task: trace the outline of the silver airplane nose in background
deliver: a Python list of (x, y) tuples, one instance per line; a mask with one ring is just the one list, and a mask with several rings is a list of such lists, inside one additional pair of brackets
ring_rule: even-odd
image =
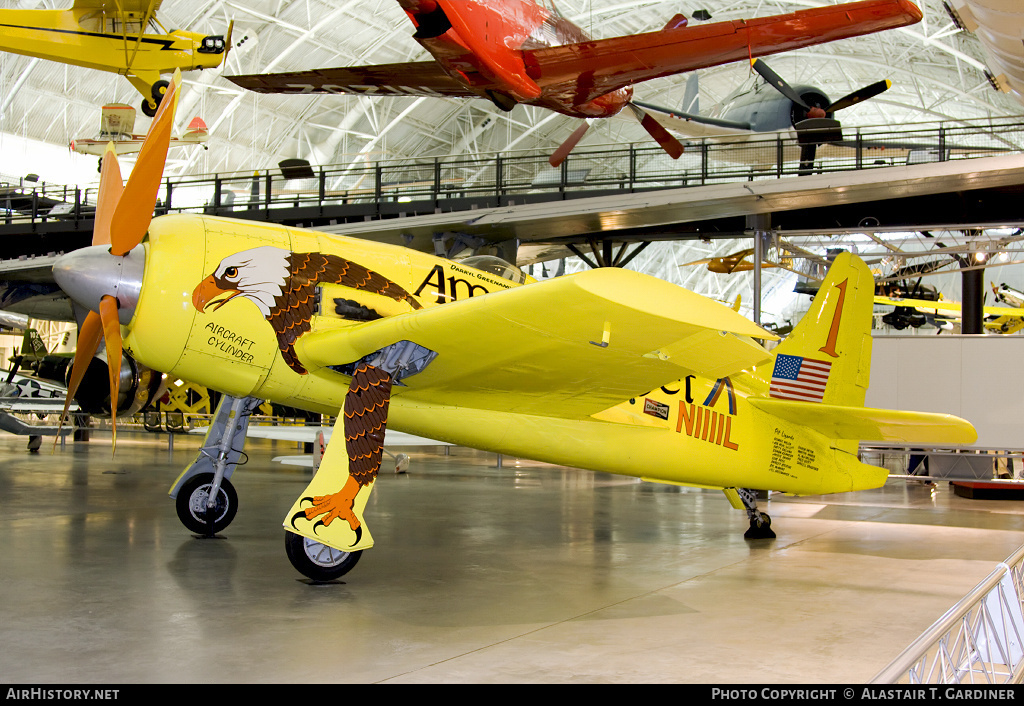
[(131, 319), (140, 294), (145, 261), (144, 246), (138, 245), (122, 257), (111, 256), (109, 245), (96, 245), (77, 250), (59, 257), (53, 265), (53, 276), (59, 287), (76, 303), (95, 312), (102, 297), (108, 294), (118, 299), (118, 319), (122, 325), (127, 325)]

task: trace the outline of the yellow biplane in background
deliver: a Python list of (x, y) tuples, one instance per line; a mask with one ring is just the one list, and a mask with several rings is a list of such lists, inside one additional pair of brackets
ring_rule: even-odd
[[(99, 136), (95, 138), (76, 138), (69, 143), (69, 147), (72, 151), (84, 154), (102, 156), (110, 144), (119, 155), (139, 152), (147, 135), (134, 133), (136, 111), (132, 106), (124, 104), (109, 104), (102, 107)], [(210, 135), (204, 120), (197, 116), (190, 122), (185, 131), (178, 135), (170, 135), (169, 142), (171, 147), (194, 145), (202, 145), (206, 149), (205, 143)]]
[(76, 0), (70, 9), (0, 9), (0, 50), (77, 66), (116, 73), (125, 76), (144, 98), (142, 108), (144, 114), (152, 118), (168, 84), (161, 76), (179, 69), (184, 71), (217, 67), (222, 63), (230, 46), (231, 26), (226, 35), (205, 35), (178, 29), (167, 32), (155, 17), (162, 0)]

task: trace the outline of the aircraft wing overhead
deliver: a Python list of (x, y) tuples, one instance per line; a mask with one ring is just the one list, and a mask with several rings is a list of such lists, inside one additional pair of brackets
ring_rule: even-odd
[(527, 72), (542, 89), (557, 84), (565, 85), (577, 106), (614, 90), (651, 79), (800, 48), (913, 24), (921, 19), (921, 12), (908, 0), (867, 0), (863, 2), (813, 8), (775, 17), (714, 23), (524, 51)]
[[(909, 307), (928, 310), (962, 312), (962, 303), (954, 301), (888, 297), (879, 295), (874, 297), (874, 304)], [(1024, 308), (988, 306), (983, 306), (983, 314), (991, 316), (1003, 316), (1011, 318), (1024, 318)]]
[(580, 418), (592, 415), (692, 373), (716, 379), (770, 359), (770, 354), (752, 338), (774, 340), (778, 338), (719, 303), (653, 277), (617, 268), (603, 268), (428, 308), (336, 330), (310, 333), (299, 339), (296, 349), (302, 361), (323, 366), (348, 364), (396, 342), (411, 341), (438, 354), (420, 373), (403, 378), (393, 392), (426, 403), (508, 411), (552, 417)]
[(752, 124), (742, 122), (725, 120), (681, 112), (636, 100), (632, 102), (643, 108), (665, 127), (689, 137), (698, 138), (713, 136), (734, 135), (747, 135), (753, 130)]
[(258, 93), (317, 94), (321, 93), (342, 94), (350, 93), (359, 94), (461, 97), (478, 97), (463, 85), (446, 74), (435, 61), (428, 61), (312, 70), (299, 72), (231, 76), (226, 77), (238, 86)]
[(73, 9), (105, 10), (111, 13), (123, 13), (142, 15), (149, 11), (151, 15), (159, 9), (162, 0), (74, 0)]

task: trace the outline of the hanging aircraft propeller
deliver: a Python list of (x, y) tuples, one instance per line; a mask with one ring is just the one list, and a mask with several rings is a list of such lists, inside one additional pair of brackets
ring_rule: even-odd
[[(642, 126), (648, 133), (673, 159), (677, 159), (682, 155), (684, 148), (680, 141), (669, 133), (657, 120), (636, 104), (630, 101), (626, 103)], [(584, 136), (590, 126), (590, 121), (588, 120), (582, 123), (556, 150), (549, 158), (549, 165), (555, 168), (559, 167), (568, 155)]]
[(890, 80), (882, 80), (856, 90), (827, 105), (822, 105), (824, 96), (816, 95), (802, 95), (777, 74), (761, 59), (754, 59), (751, 64), (753, 69), (769, 84), (803, 111), (803, 115), (794, 114), (793, 123), (801, 149), (800, 159), (801, 169), (809, 169), (815, 158), (817, 145), (832, 142), (837, 142), (842, 139), (840, 122), (831, 116), (836, 112), (867, 100), (887, 90), (891, 85)]
[(232, 48), (234, 19), (231, 19), (224, 39), (225, 43), (224, 55), (223, 55), (221, 64), (226, 66), (226, 60)]
[[(64, 257), (62, 262), (54, 267), (54, 280), (80, 305), (90, 309), (80, 325), (78, 342), (72, 366), (61, 424), (65, 422), (70, 404), (102, 339), (105, 343), (110, 374), (111, 410), (115, 444), (119, 372), (122, 350), (121, 325), (130, 322), (138, 292), (124, 282), (140, 282), (144, 263), (144, 254), (140, 245), (152, 219), (170, 140), (181, 81), (180, 70), (176, 70), (153, 120), (127, 184), (123, 183), (115, 149), (110, 143), (103, 158), (91, 247), (82, 249)], [(108, 264), (110, 257), (118, 258), (118, 280), (111, 282), (108, 278), (87, 273), (106, 271), (100, 267), (88, 267), (90, 262)]]

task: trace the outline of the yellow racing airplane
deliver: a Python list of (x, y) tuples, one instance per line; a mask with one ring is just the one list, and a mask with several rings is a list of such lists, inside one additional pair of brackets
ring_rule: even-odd
[(155, 17), (162, 0), (76, 0), (70, 9), (0, 9), (0, 50), (72, 65), (124, 75), (143, 97), (142, 111), (151, 118), (169, 83), (160, 76), (174, 71), (213, 68), (221, 64), (230, 46), (231, 26), (226, 36), (204, 35), (178, 29), (167, 32)]
[[(92, 310), (83, 322), (71, 378), (72, 388), (103, 337), (112, 360), (124, 350), (147, 366), (223, 391), (231, 403), (212, 427), (224, 431), (209, 444), (207, 471), (192, 466), (175, 483), (171, 493), (213, 522), (232, 512), (225, 476), (240, 447), (231, 429), (239, 429), (252, 401), (266, 399), (336, 417), (343, 433), (333, 434), (316, 475), (284, 516), (287, 555), (298, 570), (318, 582), (347, 573), (373, 541), (363, 513), (380, 467), (385, 428), (479, 449), (672, 484), (722, 490), (733, 506), (748, 513), (751, 539), (774, 537), (769, 517), (756, 507), (758, 489), (808, 496), (883, 486), (888, 472), (858, 460), (859, 439), (968, 445), (977, 439), (971, 423), (949, 415), (865, 408), (874, 281), (865, 263), (848, 253), (837, 257), (808, 314), (785, 340), (768, 352), (758, 339), (778, 339), (726, 306), (651, 276), (609, 267), (537, 282), (495, 259), (452, 261), (397, 246), (276, 225), (189, 214), (151, 217), (167, 148), (174, 100), (165, 100), (124, 189), (113, 152), (104, 157), (94, 245), (60, 257), (54, 267), (54, 278), (73, 300)], [(177, 98), (177, 79), (167, 95)]]

